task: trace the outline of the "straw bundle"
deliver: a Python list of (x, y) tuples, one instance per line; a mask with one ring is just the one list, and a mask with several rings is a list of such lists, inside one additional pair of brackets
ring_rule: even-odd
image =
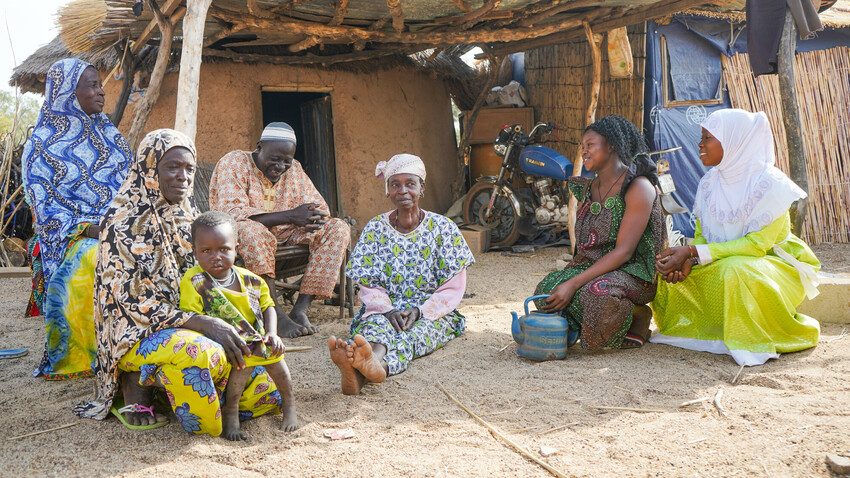
[(60, 30), (60, 37), (70, 52), (75, 54), (83, 52), (88, 52), (99, 48), (93, 37), (95, 33), (104, 23), (107, 13), (107, 3), (103, 0), (75, 0), (60, 9), (57, 15), (57, 24)]
[[(804, 239), (813, 244), (825, 242), (850, 243), (850, 108), (846, 108), (850, 101), (850, 47), (837, 47), (826, 50), (798, 53), (795, 60), (795, 85), (798, 96), (798, 107), (802, 124), (803, 140), (806, 153), (809, 190), (809, 211), (803, 231)], [(777, 166), (786, 173), (790, 172), (778, 81), (775, 74), (753, 78), (746, 53), (729, 58), (723, 57), (724, 76), (733, 106), (751, 111), (765, 111), (771, 122), (777, 154)]]
[[(526, 52), (525, 62), (526, 78), (530, 105), (534, 107), (536, 120), (555, 123), (559, 128), (546, 138), (546, 145), (560, 152), (569, 158), (574, 158), (585, 127), (585, 116), (590, 98), (590, 88), (593, 73), (591, 52), (585, 39), (581, 38), (566, 43), (538, 48)], [(634, 63), (634, 78), (620, 79), (610, 78), (607, 55), (603, 55), (601, 84), (596, 118), (618, 113), (633, 122), (640, 128), (643, 123), (643, 92), (645, 57), (645, 24), (640, 24), (628, 28)]]

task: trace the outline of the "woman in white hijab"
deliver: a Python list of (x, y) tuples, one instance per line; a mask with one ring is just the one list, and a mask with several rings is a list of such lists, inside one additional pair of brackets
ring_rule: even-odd
[(652, 306), (658, 331), (650, 341), (700, 351), (731, 355), (739, 365), (760, 365), (784, 352), (794, 352), (814, 347), (819, 341), (819, 323), (795, 311), (804, 298), (817, 296), (816, 271), (821, 265), (808, 245), (791, 233), (789, 207), (807, 194), (776, 167), (772, 132), (766, 115), (737, 109), (715, 111), (702, 124), (702, 139), (699, 145), (701, 161), (711, 168), (699, 183), (693, 212), (697, 219), (694, 245), (670, 248), (658, 255), (656, 265), (663, 278)]

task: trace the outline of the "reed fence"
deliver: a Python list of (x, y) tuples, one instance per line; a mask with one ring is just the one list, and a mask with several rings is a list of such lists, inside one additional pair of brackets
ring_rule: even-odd
[[(809, 197), (807, 218), (803, 228), (803, 238), (811, 244), (827, 242), (850, 243), (850, 47), (836, 47), (831, 49), (797, 53), (795, 63), (795, 80), (807, 165)], [(773, 130), (777, 156), (777, 165), (786, 175), (790, 172), (777, 75), (754, 77), (750, 68), (747, 54), (737, 54), (730, 58), (723, 55), (723, 73), (733, 107), (754, 111), (763, 111), (768, 115)]]
[[(585, 127), (585, 116), (589, 101), (593, 70), (591, 52), (586, 40), (582, 38), (564, 43), (533, 49), (526, 52), (525, 63), (526, 82), (530, 105), (534, 108), (536, 121), (554, 122), (558, 127), (546, 140), (546, 145), (573, 159)], [(646, 41), (645, 23), (627, 27), (634, 61), (633, 77), (625, 79), (610, 78), (607, 54), (603, 54), (600, 93), (595, 118), (613, 114), (624, 116), (641, 128), (643, 123), (644, 81)]]

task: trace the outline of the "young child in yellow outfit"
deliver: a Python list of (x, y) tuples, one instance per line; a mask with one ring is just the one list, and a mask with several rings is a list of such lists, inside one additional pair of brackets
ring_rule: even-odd
[(240, 429), (239, 414), (239, 400), (255, 366), (264, 366), (281, 394), (283, 421), (281, 429), (291, 431), (297, 428), (297, 419), (293, 402), (290, 372), (283, 358), (285, 348), (277, 333), (277, 318), (274, 301), (264, 280), (247, 270), (233, 265), (236, 257), (237, 233), (235, 220), (226, 213), (212, 211), (199, 215), (192, 224), (192, 237), (194, 253), (198, 264), (187, 271), (182, 278), (180, 288), (180, 306), (182, 310), (219, 318), (234, 327), (250, 349), (251, 355), (245, 357), (246, 367), (240, 370), (233, 364), (225, 391), (225, 402), (222, 408), (222, 435), (229, 440), (244, 440), (248, 436)]

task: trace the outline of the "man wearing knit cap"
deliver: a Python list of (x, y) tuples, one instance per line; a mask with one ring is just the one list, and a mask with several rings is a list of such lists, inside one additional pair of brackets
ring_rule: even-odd
[(309, 245), (310, 257), (294, 307), (289, 316), (277, 305), (279, 336), (290, 338), (314, 333), (319, 329), (310, 323), (307, 312), (314, 297), (327, 298), (331, 296), (338, 279), (340, 267), (350, 240), (350, 228), (343, 220), (329, 217), (329, 207), (295, 158), (296, 136), (291, 126), (285, 123), (277, 122), (267, 125), (254, 151), (232, 151), (219, 160), (211, 177), (209, 203), (211, 209), (229, 213), (237, 220), (239, 241), (237, 251), (247, 268), (265, 279), (271, 290), (275, 291), (275, 253), (279, 244), (293, 245), (298, 244)]

